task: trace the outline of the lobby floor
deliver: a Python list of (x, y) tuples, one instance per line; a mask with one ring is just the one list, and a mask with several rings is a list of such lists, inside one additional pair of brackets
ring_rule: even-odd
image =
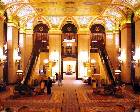
[[(11, 108), (13, 112), (131, 112), (132, 107), (137, 103), (139, 103), (138, 99), (139, 97), (139, 95), (134, 95), (130, 88), (131, 87), (127, 87), (124, 92), (124, 98), (117, 98), (113, 96), (106, 96), (93, 94), (92, 89), (92, 87), (84, 83), (80, 80), (74, 80), (69, 76), (70, 77), (65, 77), (65, 80), (63, 80), (63, 84), (62, 86), (58, 86), (58, 83), (53, 84), (52, 89), (52, 93), (51, 95), (47, 95), (46, 90), (45, 93), (42, 95), (35, 96), (29, 97), (24, 97), (14, 98), (14, 99), (10, 97), (13, 93), (12, 92), (12, 86), (8, 87), (8, 90), (5, 92), (0, 93), (0, 105), (1, 103), (4, 107), (5, 108), (9, 107)], [(20, 108), (25, 108), (24, 111), (19, 111), (22, 109)]]

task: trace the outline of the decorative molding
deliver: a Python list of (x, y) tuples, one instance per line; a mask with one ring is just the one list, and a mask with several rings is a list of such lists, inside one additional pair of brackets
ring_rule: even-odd
[(136, 22), (140, 20), (140, 15), (136, 15), (135, 13), (134, 20)]
[(121, 30), (125, 29), (126, 28), (131, 28), (131, 23), (126, 23), (122, 25), (121, 26)]

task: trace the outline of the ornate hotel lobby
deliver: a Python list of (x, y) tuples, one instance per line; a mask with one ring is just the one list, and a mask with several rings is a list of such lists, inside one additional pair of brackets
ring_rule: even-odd
[(0, 0), (0, 111), (3, 112), (140, 112), (140, 0)]

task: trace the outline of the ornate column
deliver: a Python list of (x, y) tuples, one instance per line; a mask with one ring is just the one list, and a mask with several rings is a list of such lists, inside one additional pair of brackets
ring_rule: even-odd
[(17, 53), (18, 53), (17, 49), (18, 51), (18, 20), (16, 16), (11, 16), (13, 17), (10, 17), (8, 21), (7, 32), (7, 37), (8, 53), (8, 82), (11, 84), (16, 82), (17, 77), (16, 73), (18, 66), (16, 62), (16, 59), (18, 55)]
[(55, 76), (55, 72), (59, 73), (61, 71), (60, 66), (61, 68), (61, 32), (62, 34), (61, 30), (49, 30), (49, 61), (56, 61), (56, 63), (54, 67), (52, 69), (52, 76)]
[(85, 30), (82, 30), (82, 29), (78, 31), (78, 78), (83, 78), (84, 76), (88, 76), (88, 68), (83, 66), (85, 65), (82, 63), (86, 62), (90, 62), (90, 34), (89, 36), (90, 32), (89, 34), (89, 29)]
[(3, 52), (4, 38), (4, 29), (3, 24), (4, 26), (4, 18), (6, 18), (2, 15), (0, 15), (0, 81), (2, 79), (3, 81)]
[(33, 30), (31, 29), (26, 29), (26, 33), (25, 42), (25, 47), (24, 48), (25, 50), (24, 55), (25, 53), (24, 58), (24, 67), (26, 67), (28, 63), (28, 61), (31, 55), (33, 47)]
[(21, 28), (20, 27), (19, 41), (19, 46), (21, 53), (21, 57), (20, 66), (21, 68), (20, 69), (24, 71), (25, 69), (25, 62), (24, 64), (25, 60), (24, 62), (26, 54), (25, 52), (26, 52), (25, 48), (26, 46), (26, 42), (25, 44), (26, 37), (25, 30)]
[(131, 81), (131, 23), (125, 23), (125, 24), (121, 26), (121, 58), (122, 62), (121, 67), (122, 72), (121, 77), (123, 82), (128, 83), (132, 82)]
[(113, 55), (114, 53), (114, 59), (113, 57), (114, 61), (114, 69), (119, 69), (119, 63), (118, 59), (119, 53), (119, 49), (120, 45), (119, 47), (120, 43), (118, 42), (120, 42), (119, 37), (119, 30), (116, 30), (113, 32), (114, 42), (115, 49), (112, 51), (114, 51)]
[(140, 26), (140, 17), (139, 16), (135, 16), (135, 77), (140, 78), (140, 30), (139, 32)]

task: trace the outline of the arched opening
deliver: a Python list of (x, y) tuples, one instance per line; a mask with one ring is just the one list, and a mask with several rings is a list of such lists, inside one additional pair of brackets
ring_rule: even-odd
[[(43, 61), (49, 58), (49, 40), (48, 31), (49, 29), (47, 25), (42, 23), (39, 24), (38, 24), (34, 27), (33, 32), (34, 32), (33, 35), (33, 47), (32, 52), (27, 65), (25, 72), (26, 77), (25, 79), (25, 83), (27, 84), (29, 80), (30, 80), (32, 83), (34, 80), (39, 78), (40, 80), (40, 77), (45, 77), (51, 74), (47, 72), (46, 64), (47, 66), (48, 62), (45, 62)], [(32, 76), (32, 79), (32, 80), (31, 81), (30, 78), (31, 79)]]
[[(107, 83), (108, 81), (113, 84), (115, 85), (114, 75), (113, 77), (114, 71), (112, 70), (114, 70), (110, 59), (109, 58), (108, 54), (105, 47), (106, 40), (105, 27), (100, 24), (96, 24), (92, 25), (90, 29), (91, 33), (90, 42), (90, 50), (91, 66), (91, 72), (93, 73), (91, 73), (94, 78), (99, 82), (101, 78), (102, 79), (106, 80)], [(103, 74), (107, 74), (107, 77), (104, 76), (104, 79), (102, 75), (101, 76), (101, 71)], [(100, 70), (102, 68), (105, 70)]]
[(78, 46), (77, 30), (77, 29), (74, 24), (69, 23), (65, 24), (62, 28), (61, 44), (61, 72), (66, 79), (68, 76), (72, 76), (75, 78), (73, 79), (78, 79), (78, 48), (77, 50)]

